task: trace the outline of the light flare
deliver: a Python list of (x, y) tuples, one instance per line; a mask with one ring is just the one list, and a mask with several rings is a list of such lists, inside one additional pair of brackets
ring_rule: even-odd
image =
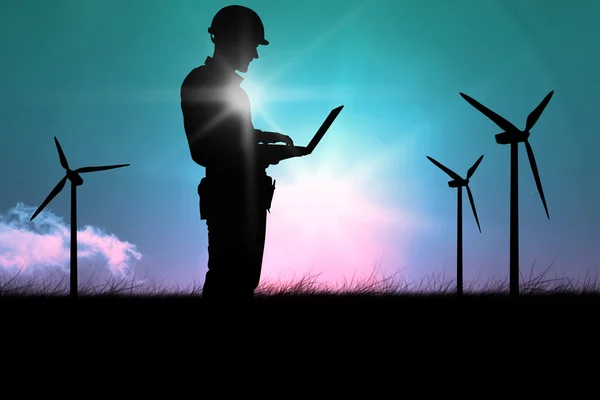
[(290, 168), (285, 177), (278, 178), (271, 211), (268, 217), (262, 279), (277, 284), (283, 284), (310, 274), (319, 274), (318, 282), (335, 286), (343, 285), (354, 277), (358, 280), (372, 276), (380, 277), (400, 273), (406, 267), (410, 242), (431, 224), (419, 213), (409, 209), (400, 201), (392, 206), (386, 200), (385, 188), (374, 189), (379, 178), (393, 160), (393, 151), (382, 151), (376, 161), (364, 160), (354, 160), (348, 165), (348, 155), (339, 149), (323, 160), (307, 158), (295, 161), (294, 169)]

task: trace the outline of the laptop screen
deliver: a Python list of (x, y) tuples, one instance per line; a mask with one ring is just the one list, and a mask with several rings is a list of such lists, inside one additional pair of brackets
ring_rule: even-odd
[(310, 143), (308, 144), (307, 149), (312, 152), (327, 131), (333, 122), (341, 111), (344, 106), (342, 105), (332, 110), (315, 135), (312, 139)]

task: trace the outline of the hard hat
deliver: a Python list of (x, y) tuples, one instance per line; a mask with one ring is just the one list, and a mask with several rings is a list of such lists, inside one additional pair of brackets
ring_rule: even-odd
[(217, 38), (221, 36), (229, 38), (240, 38), (244, 37), (255, 40), (258, 44), (267, 45), (270, 43), (264, 38), (264, 27), (262, 21), (255, 11), (243, 6), (235, 5), (231, 5), (223, 8), (217, 12), (212, 21), (211, 26), (207, 29), (209, 33)]

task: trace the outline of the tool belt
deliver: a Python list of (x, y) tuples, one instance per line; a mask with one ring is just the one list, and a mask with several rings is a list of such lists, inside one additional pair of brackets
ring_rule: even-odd
[[(244, 201), (249, 201), (250, 199), (245, 189), (243, 182), (236, 185), (230, 183), (214, 177), (209, 178), (205, 177), (201, 181), (198, 188), (200, 215), (200, 220), (205, 220), (213, 215), (220, 210), (231, 213), (233, 208), (239, 208), (245, 206)], [(275, 188), (275, 181), (270, 177), (265, 175), (258, 179), (258, 207), (262, 210), (270, 211)]]

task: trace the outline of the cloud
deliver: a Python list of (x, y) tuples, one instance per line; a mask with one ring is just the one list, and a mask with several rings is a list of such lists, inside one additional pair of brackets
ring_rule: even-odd
[(262, 276), (272, 283), (290, 282), (310, 274), (319, 274), (317, 281), (335, 286), (359, 282), (373, 276), (379, 278), (399, 273), (406, 278), (410, 246), (421, 233), (434, 227), (434, 223), (420, 212), (405, 204), (402, 198), (386, 193), (385, 180), (378, 179), (384, 176), (398, 176), (398, 174), (385, 173), (395, 161), (395, 155), (399, 150), (397, 146), (405, 147), (401, 153), (410, 152), (410, 141), (402, 140), (385, 148), (375, 146), (366, 153), (379, 155), (376, 159), (358, 155), (350, 158), (344, 149), (335, 150), (331, 148), (326, 157), (302, 158), (287, 170), (287, 176), (277, 182), (271, 212), (268, 216), (266, 242)]
[[(36, 209), (19, 203), (4, 214), (0, 214), (0, 272), (15, 270), (23, 272), (33, 272), (49, 268), (57, 268), (67, 272), (70, 259), (70, 227), (64, 223), (63, 219), (47, 210), (38, 215), (34, 221), (28, 221)], [(114, 276), (121, 277), (126, 275), (133, 267), (134, 263), (142, 258), (142, 254), (138, 252), (135, 245), (121, 240), (114, 235), (105, 232), (99, 228), (91, 226), (86, 226), (78, 232), (78, 260), (84, 262), (88, 261), (93, 262), (96, 268), (101, 267), (97, 272), (101, 274), (108, 272)]]

